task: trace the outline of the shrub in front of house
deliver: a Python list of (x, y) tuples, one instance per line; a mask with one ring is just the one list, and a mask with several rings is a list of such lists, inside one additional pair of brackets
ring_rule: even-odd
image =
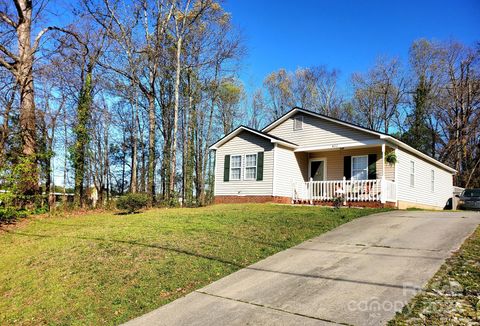
[(148, 203), (148, 197), (146, 194), (138, 193), (129, 193), (119, 198), (116, 205), (118, 209), (123, 210), (130, 214), (138, 211), (141, 209), (146, 207)]
[(27, 216), (27, 212), (24, 210), (20, 210), (10, 207), (6, 207), (8, 208), (0, 208), (0, 225), (3, 223), (11, 223), (17, 220), (17, 219), (24, 218)]

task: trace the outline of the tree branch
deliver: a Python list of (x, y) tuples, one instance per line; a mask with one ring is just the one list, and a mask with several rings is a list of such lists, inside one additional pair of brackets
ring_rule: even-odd
[(40, 31), (35, 39), (34, 44), (32, 48), (32, 52), (36, 52), (38, 48), (41, 39), (46, 32), (53, 30), (59, 31), (72, 36), (76, 39), (78, 43), (82, 45), (85, 49), (88, 54), (88, 48), (85, 44), (76, 33), (66, 29), (54, 26), (50, 26)]
[(8, 70), (16, 77), (17, 77), (17, 72), (15, 67), (15, 63), (10, 63), (6, 61), (6, 60), (1, 57), (0, 58), (0, 66), (2, 66)]
[(4, 53), (16, 62), (19, 61), (19, 57), (15, 54), (11, 52), (5, 47), (1, 44), (0, 45), (0, 51), (2, 51)]
[(18, 13), (19, 19), (19, 21), (23, 21), (24, 19), (23, 9), (19, 1), (18, 0), (14, 0), (14, 2), (16, 9)]
[(6, 15), (6, 13), (0, 11), (0, 19), (2, 20), (9, 25), (15, 28), (17, 28), (18, 24), (14, 22), (11, 18)]

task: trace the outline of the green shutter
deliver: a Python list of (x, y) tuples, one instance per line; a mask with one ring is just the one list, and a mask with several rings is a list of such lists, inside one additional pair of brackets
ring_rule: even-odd
[(224, 181), (227, 182), (229, 181), (230, 167), (230, 155), (225, 155), (224, 164)]
[(368, 179), (370, 179), (372, 180), (377, 178), (376, 171), (376, 167), (377, 155), (375, 154), (369, 154), (368, 157)]
[(257, 181), (262, 181), (263, 179), (263, 175), (264, 157), (264, 152), (258, 152), (257, 159)]
[(345, 156), (344, 159), (344, 175), (347, 180), (350, 180), (351, 178), (351, 156)]

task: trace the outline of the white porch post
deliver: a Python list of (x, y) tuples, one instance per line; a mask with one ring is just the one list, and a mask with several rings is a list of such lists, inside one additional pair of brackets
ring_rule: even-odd
[(310, 205), (311, 204), (313, 204), (313, 191), (312, 187), (313, 185), (313, 181), (312, 183), (313, 179), (311, 178), (310, 177), (309, 184), (309, 188), (308, 186), (309, 192)]
[(386, 188), (385, 169), (385, 149), (386, 147), (384, 142), (382, 145), (382, 169), (381, 188), (381, 203), (386, 203)]

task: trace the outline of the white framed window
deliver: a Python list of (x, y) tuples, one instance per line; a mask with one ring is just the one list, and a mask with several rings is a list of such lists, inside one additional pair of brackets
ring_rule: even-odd
[(352, 179), (359, 180), (368, 180), (368, 155), (364, 155), (360, 156), (352, 156), (351, 165), (351, 173)]
[(230, 161), (230, 180), (241, 180), (241, 174), (242, 160), (242, 156), (240, 155), (232, 155)]
[(294, 117), (293, 129), (296, 130), (302, 130), (303, 128), (303, 117), (302, 115), (298, 115)]
[(435, 172), (432, 168), (431, 173), (431, 192), (434, 192), (435, 190)]
[(247, 154), (245, 157), (245, 172), (244, 177), (245, 175), (245, 180), (256, 180), (257, 176), (257, 154)]
[(414, 161), (410, 161), (410, 186), (413, 187), (415, 186), (415, 163)]

